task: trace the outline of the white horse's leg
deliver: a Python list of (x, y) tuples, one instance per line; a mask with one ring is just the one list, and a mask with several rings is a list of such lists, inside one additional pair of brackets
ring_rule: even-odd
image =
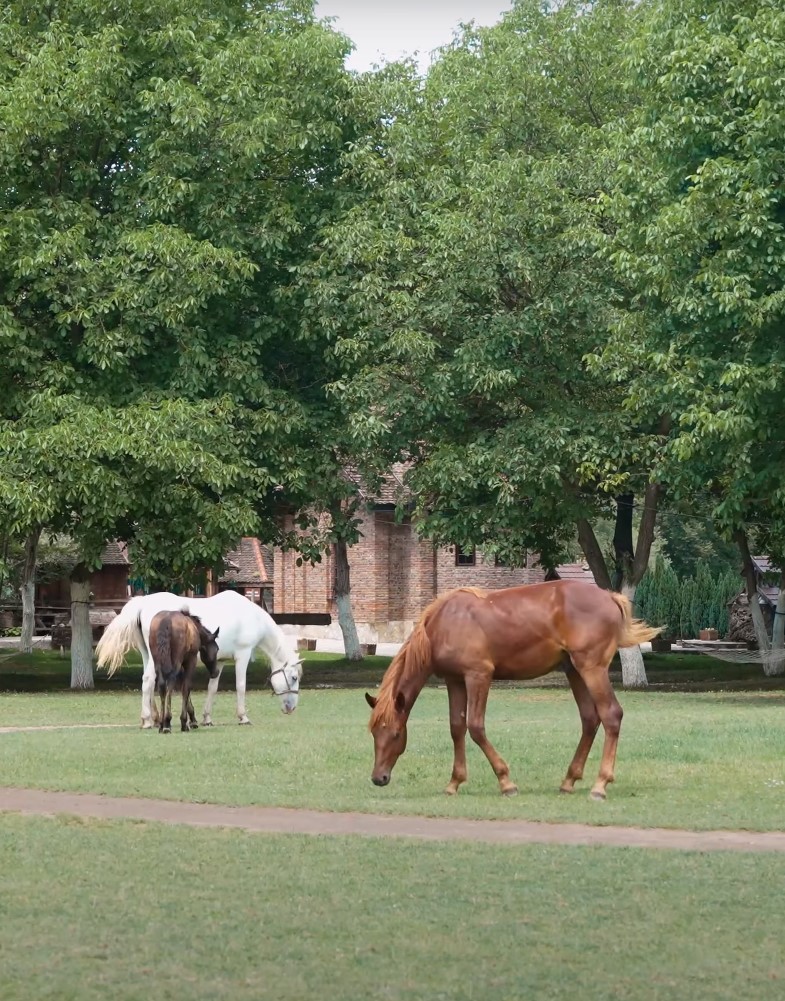
[(217, 665), (218, 670), (215, 678), (209, 678), (208, 683), (207, 694), (203, 714), (202, 726), (212, 726), (212, 706), (218, 688), (219, 682), (223, 667), (223, 664), (220, 660)]
[(152, 727), (152, 702), (155, 685), (155, 669), (153, 659), (146, 647), (146, 643), (141, 650), (143, 662), (142, 695), (141, 722), (141, 727), (145, 729)]
[(237, 714), (240, 724), (250, 724), (250, 720), (247, 715), (245, 703), (247, 668), (251, 656), (252, 650), (245, 650), (236, 653), (235, 664), (237, 709)]

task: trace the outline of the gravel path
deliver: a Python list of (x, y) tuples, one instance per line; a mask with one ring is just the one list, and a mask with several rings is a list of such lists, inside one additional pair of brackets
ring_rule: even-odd
[(223, 827), (261, 833), (293, 833), (318, 836), (398, 837), (430, 841), (458, 841), (510, 845), (534, 843), (589, 846), (598, 845), (696, 851), (785, 852), (785, 832), (701, 831), (546, 823), (526, 821), (489, 821), (352, 813), (334, 813), (284, 808), (234, 807), (150, 799), (118, 797), (0, 787), (0, 812), (51, 816), (61, 814), (100, 819), (130, 819), (205, 827)]

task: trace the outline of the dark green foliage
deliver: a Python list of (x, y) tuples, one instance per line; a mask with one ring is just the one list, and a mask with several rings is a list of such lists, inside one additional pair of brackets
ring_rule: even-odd
[(655, 625), (665, 625), (663, 636), (667, 638), (696, 638), (702, 628), (716, 628), (721, 639), (726, 636), (728, 628), (728, 602), (741, 590), (742, 582), (740, 576), (730, 571), (714, 576), (706, 563), (698, 563), (696, 576), (680, 580), (671, 565), (662, 557), (658, 557), (653, 568), (647, 571), (638, 588), (635, 601), (636, 615)]

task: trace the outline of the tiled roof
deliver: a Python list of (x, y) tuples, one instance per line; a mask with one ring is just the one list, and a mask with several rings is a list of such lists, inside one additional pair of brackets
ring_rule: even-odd
[(230, 551), (224, 559), (225, 572), (219, 577), (219, 582), (246, 585), (270, 584), (272, 581), (263, 557), (262, 546), (257, 538), (249, 537), (243, 537), (237, 549)]
[(112, 540), (106, 544), (101, 555), (101, 565), (128, 566), (129, 562), (126, 544), (116, 540)]
[(396, 504), (410, 499), (411, 493), (404, 483), (405, 472), (411, 467), (409, 463), (395, 463), (385, 476), (378, 491), (373, 494), (365, 485), (356, 467), (347, 465), (344, 469), (344, 476), (359, 487), (360, 494), (367, 500), (377, 504)]
[(560, 579), (564, 579), (585, 580), (594, 583), (595, 579), (593, 574), (588, 565), (576, 563), (562, 564), (556, 567), (556, 571)]

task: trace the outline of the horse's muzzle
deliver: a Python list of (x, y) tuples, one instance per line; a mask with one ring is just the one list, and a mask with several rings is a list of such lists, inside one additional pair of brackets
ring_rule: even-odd
[(372, 776), (372, 780), (373, 784), (379, 787), (384, 787), (388, 785), (390, 781), (390, 773), (386, 773), (379, 776)]

